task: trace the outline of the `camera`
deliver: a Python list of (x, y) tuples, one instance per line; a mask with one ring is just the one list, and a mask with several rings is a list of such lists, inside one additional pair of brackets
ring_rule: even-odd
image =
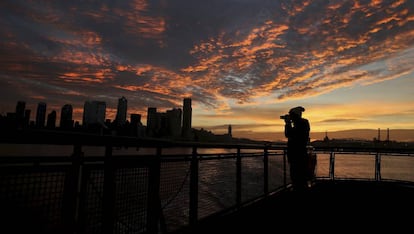
[(281, 118), (279, 119), (290, 120), (290, 118), (289, 114), (286, 114), (279, 117)]

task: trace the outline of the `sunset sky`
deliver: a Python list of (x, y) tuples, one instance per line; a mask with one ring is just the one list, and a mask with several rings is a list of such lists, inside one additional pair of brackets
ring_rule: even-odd
[(311, 130), (320, 132), (353, 129), (414, 129), (414, 0), (310, 0), (144, 0), (48, 1), (2, 0), (0, 4), (0, 115), (15, 111), (17, 101), (25, 101), (33, 120), (38, 102), (47, 102), (47, 113), (56, 110), (59, 118), (63, 104), (73, 104), (74, 120), (82, 121), (83, 103), (88, 100), (106, 101), (108, 119), (114, 119), (118, 100), (122, 95), (128, 99), (128, 113), (142, 114), (142, 121), (145, 126), (147, 107), (157, 107), (159, 113), (173, 108), (181, 108), (184, 97), (192, 97), (192, 126), (223, 134), (231, 123), (235, 137), (244, 137), (243, 132), (254, 134), (283, 131), (284, 122), (278, 118), (293, 107), (301, 105), (306, 109), (302, 116), (311, 121)]

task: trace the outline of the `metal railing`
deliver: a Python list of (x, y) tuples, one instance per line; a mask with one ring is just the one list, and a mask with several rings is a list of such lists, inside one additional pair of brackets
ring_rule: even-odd
[[(290, 187), (290, 180), (284, 145), (267, 145), (227, 143), (174, 142), (166, 140), (144, 139), (122, 137), (51, 133), (51, 135), (25, 132), (1, 137), (2, 148), (13, 144), (19, 148), (29, 147), (31, 155), (12, 155), (3, 153), (0, 157), (0, 198), (5, 227), (18, 229), (23, 228), (32, 231), (37, 230), (47, 233), (172, 233), (196, 225), (201, 220), (220, 214), (236, 211), (242, 207)], [(413, 158), (413, 152), (406, 152), (361, 148), (351, 149), (315, 148), (313, 152), (318, 156), (316, 180), (355, 179), (365, 179), (379, 181), (384, 179), (395, 180), (399, 179), (388, 175), (382, 178), (383, 157)], [(359, 154), (369, 157), (374, 162), (367, 165), (375, 168), (373, 172), (364, 173), (355, 175), (341, 171), (335, 173), (335, 166), (339, 163), (339, 169), (345, 155), (347, 160)], [(72, 147), (70, 154), (59, 152), (48, 152), (48, 157), (36, 152), (36, 146), (50, 146)], [(408, 171), (404, 179), (409, 181), (412, 175)], [(94, 152), (89, 152), (87, 147), (96, 147)], [(324, 163), (323, 157), (329, 158)]]

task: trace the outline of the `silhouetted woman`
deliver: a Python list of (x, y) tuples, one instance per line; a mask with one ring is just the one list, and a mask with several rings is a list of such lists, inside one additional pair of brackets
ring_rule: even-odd
[(285, 123), (285, 135), (288, 139), (287, 146), (287, 156), (290, 167), (290, 175), (293, 185), (293, 189), (298, 191), (305, 190), (308, 186), (308, 172), (307, 145), (309, 141), (310, 125), (308, 120), (302, 117), (302, 113), (306, 110), (301, 106), (299, 106), (294, 108), (290, 109), (289, 114), (284, 117)]

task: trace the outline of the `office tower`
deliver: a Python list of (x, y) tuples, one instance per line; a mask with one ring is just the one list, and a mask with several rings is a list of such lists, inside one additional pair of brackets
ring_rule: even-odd
[(31, 110), (29, 109), (25, 109), (24, 113), (23, 126), (25, 127), (29, 126), (30, 120)]
[(56, 117), (57, 115), (55, 110), (52, 111), (52, 112), (48, 114), (47, 118), (47, 122), (46, 124), (47, 128), (55, 128), (56, 126)]
[(180, 109), (174, 108), (170, 110), (167, 110), (166, 115), (167, 119), (167, 123), (168, 135), (170, 136), (177, 137), (181, 135), (181, 122), (182, 110)]
[(105, 126), (106, 105), (106, 103), (102, 101), (87, 101), (84, 103), (83, 122), (83, 126), (87, 127), (90, 125), (96, 125)]
[(18, 101), (16, 105), (16, 109), (15, 113), (17, 128), (22, 128), (24, 127), (25, 113), (25, 109), (26, 103), (23, 101)]
[(60, 120), (60, 128), (65, 129), (69, 129), (73, 128), (73, 126), (74, 122), (72, 118), (73, 114), (73, 110), (72, 105), (68, 104), (66, 104), (62, 107), (61, 111)]
[(45, 102), (39, 102), (37, 107), (36, 118), (36, 124), (35, 122), (36, 127), (41, 128), (45, 127), (46, 117), (46, 108), (47, 106)]
[(186, 138), (192, 137), (191, 136), (191, 131), (192, 125), (191, 127), (192, 115), (191, 98), (184, 98), (183, 103), (183, 110), (182, 129), (182, 136)]
[(131, 114), (130, 117), (130, 124), (131, 134), (134, 136), (144, 136), (145, 134), (145, 133), (141, 131), (144, 129), (142, 124), (141, 121), (141, 115), (139, 114)]
[(118, 126), (122, 126), (126, 123), (127, 109), (127, 100), (123, 95), (120, 99), (119, 97), (118, 103), (116, 119), (116, 122)]
[(26, 103), (23, 101), (18, 101), (16, 105), (16, 118), (20, 119), (24, 119), (24, 115)]
[(163, 113), (157, 113), (157, 121), (158, 123), (157, 128), (155, 132), (157, 134), (154, 136), (160, 137), (169, 136), (168, 117), (166, 112)]
[(147, 136), (154, 136), (158, 129), (159, 123), (157, 113), (157, 109), (154, 107), (148, 107), (147, 112), (147, 125), (146, 132)]
[(141, 115), (139, 114), (131, 114), (130, 117), (131, 121), (130, 121), (132, 126), (135, 126), (142, 125), (141, 120)]

